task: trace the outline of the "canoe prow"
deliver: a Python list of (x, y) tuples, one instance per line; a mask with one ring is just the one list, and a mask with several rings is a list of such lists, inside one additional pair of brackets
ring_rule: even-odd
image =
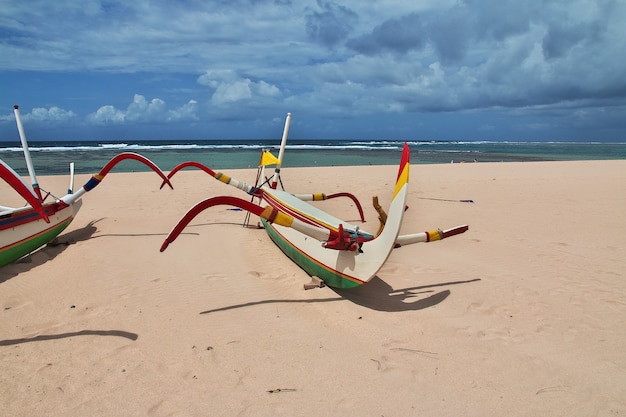
[(263, 190), (268, 202), (275, 207), (300, 217), (301, 221), (313, 221), (322, 229), (329, 231), (332, 239), (323, 243), (291, 228), (287, 228), (262, 220), (271, 239), (280, 247), (283, 252), (310, 275), (319, 278), (328, 286), (339, 288), (357, 287), (371, 280), (385, 263), (394, 247), (402, 224), (408, 192), (410, 150), (405, 144), (385, 227), (377, 237), (360, 231), (358, 227), (339, 220), (285, 193), (274, 190)]

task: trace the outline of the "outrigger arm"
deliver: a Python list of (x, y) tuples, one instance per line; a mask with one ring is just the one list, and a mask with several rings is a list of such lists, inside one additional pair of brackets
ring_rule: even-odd
[(470, 229), (468, 225), (461, 225), (449, 229), (443, 230), (439, 229), (423, 232), (411, 234), (401, 235), (396, 238), (396, 247), (399, 247), (411, 244), (425, 242), (430, 242), (439, 240), (460, 234), (465, 232)]
[(171, 231), (163, 243), (160, 250), (162, 252), (177, 238), (185, 227), (201, 212), (211, 207), (219, 205), (228, 205), (240, 208), (258, 216), (270, 223), (292, 228), (306, 235), (326, 244), (330, 242), (329, 249), (355, 250), (357, 248), (351, 248), (338, 245), (333, 246), (333, 242), (336, 242), (353, 239), (352, 233), (344, 232), (342, 227), (337, 231), (330, 229), (315, 226), (297, 219), (279, 210), (268, 205), (264, 207), (237, 197), (227, 196), (217, 196), (202, 201), (191, 208), (176, 225)]
[[(221, 172), (213, 170), (200, 162), (192, 161), (188, 161), (177, 165), (167, 174), (167, 178), (171, 179), (176, 173), (184, 168), (190, 167), (200, 169), (219, 181), (243, 191), (248, 194), (256, 197), (261, 198), (263, 193), (262, 188), (250, 185), (244, 182), (231, 177)], [(328, 195), (323, 193), (303, 194), (291, 194), (303, 201), (319, 201), (342, 197), (346, 197), (352, 200), (358, 210), (361, 222), (365, 222), (362, 206), (355, 196), (346, 192), (341, 192)], [(161, 186), (161, 188), (167, 183), (164, 181)]]
[(292, 194), (296, 197), (303, 201), (320, 201), (327, 200), (339, 197), (346, 197), (352, 200), (356, 206), (359, 213), (360, 219), (364, 224), (365, 220), (363, 210), (361, 205), (357, 198), (353, 194), (346, 192), (341, 192), (328, 195), (324, 193), (302, 194)]
[[(416, 243), (436, 241), (466, 232), (470, 227), (467, 225), (461, 225), (449, 229), (443, 230), (439, 229), (411, 234), (399, 235), (396, 239), (395, 244), (395, 248)], [(387, 220), (387, 215), (380, 205), (377, 196), (373, 196), (373, 204), (375, 209), (379, 215), (380, 226), (376, 236), (380, 235), (384, 227)]]
[[(167, 180), (171, 179), (177, 172), (187, 167), (192, 167), (200, 169), (216, 179), (226, 184), (230, 185), (251, 195), (254, 195), (258, 193), (260, 189), (256, 187), (248, 185), (247, 183), (240, 181), (220, 172), (215, 172), (204, 164), (194, 161), (188, 161), (177, 165), (167, 174)], [(166, 180), (161, 184), (161, 189), (166, 184)]]
[(111, 170), (114, 167), (123, 160), (135, 160), (144, 164), (149, 167), (163, 179), (162, 188), (164, 184), (168, 184), (173, 189), (168, 177), (163, 173), (159, 167), (147, 158), (139, 154), (130, 152), (126, 152), (118, 154), (114, 157), (102, 168), (98, 174), (94, 174), (77, 192), (68, 194), (60, 199), (63, 203), (70, 205), (80, 198), (87, 192), (99, 185), (104, 178)]

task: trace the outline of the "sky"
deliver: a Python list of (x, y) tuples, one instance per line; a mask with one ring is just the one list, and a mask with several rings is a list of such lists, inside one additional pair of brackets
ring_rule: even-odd
[(626, 2), (622, 0), (334, 0), (180, 0), (174, 1), (118, 0), (0, 0), (0, 141), (19, 140), (12, 105), (19, 104), (28, 140), (135, 140), (257, 139), (280, 138), (286, 114), (292, 112), (290, 138), (311, 139), (413, 140), (598, 141), (626, 142)]

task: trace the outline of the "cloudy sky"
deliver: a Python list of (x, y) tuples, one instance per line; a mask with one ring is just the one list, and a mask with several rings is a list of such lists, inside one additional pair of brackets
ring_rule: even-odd
[(0, 141), (18, 138), (12, 111), (13, 104), (19, 104), (29, 140), (95, 139), (231, 139), (280, 137), (286, 112), (293, 113), (291, 137), (306, 139), (360, 139), (626, 141), (626, 3), (622, 0), (307, 0), (188, 0), (166, 1), (38, 0), (20, 1), (0, 0)]

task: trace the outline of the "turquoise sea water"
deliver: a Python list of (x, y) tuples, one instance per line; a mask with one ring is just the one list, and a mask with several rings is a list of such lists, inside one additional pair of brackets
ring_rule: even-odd
[[(137, 152), (150, 159), (167, 172), (179, 163), (190, 160), (199, 161), (212, 168), (221, 170), (254, 167), (258, 165), (261, 149), (268, 149), (278, 156), (279, 140), (213, 141), (168, 141), (82, 142), (32, 142), (29, 147), (37, 175), (63, 175), (68, 173), (69, 162), (74, 162), (76, 173), (85, 174), (98, 172), (111, 158), (121, 152)], [(492, 162), (626, 159), (626, 143), (515, 142), (477, 141), (408, 141), (411, 151), (411, 164), (436, 164), (465, 161)], [(398, 163), (404, 141), (366, 141), (350, 140), (334, 141), (311, 140), (303, 141), (289, 140), (283, 162), (283, 167), (329, 166), (394, 165)], [(28, 175), (20, 142), (0, 142), (0, 158), (21, 175)], [(144, 166), (134, 161), (124, 161), (114, 168), (113, 172), (145, 171)]]

